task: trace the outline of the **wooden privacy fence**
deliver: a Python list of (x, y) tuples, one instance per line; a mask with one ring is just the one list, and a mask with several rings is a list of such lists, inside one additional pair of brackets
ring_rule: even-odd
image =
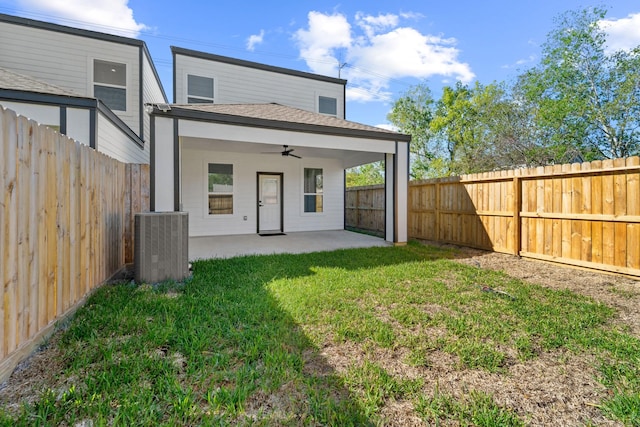
[(385, 221), (385, 189), (384, 185), (373, 185), (371, 186), (353, 187), (347, 188), (345, 198), (345, 216), (346, 226), (377, 233), (384, 233)]
[(0, 275), (3, 299), (0, 304), (0, 381), (9, 374), (22, 357), (27, 356), (41, 338), (51, 331), (55, 321), (72, 312), (85, 296), (133, 259), (133, 221), (136, 212), (149, 210), (149, 165), (125, 165), (56, 132), (0, 107), (0, 187), (3, 192), (0, 201)]
[[(409, 184), (408, 207), (408, 233), (410, 238), (430, 240), (480, 248), (532, 258), (619, 273), (640, 277), (640, 157), (494, 172), (414, 182)], [(358, 223), (347, 214), (347, 225), (358, 228)], [(358, 189), (347, 189), (347, 193), (354, 192)], [(368, 198), (361, 191), (360, 198)], [(382, 201), (377, 209), (384, 209)]]

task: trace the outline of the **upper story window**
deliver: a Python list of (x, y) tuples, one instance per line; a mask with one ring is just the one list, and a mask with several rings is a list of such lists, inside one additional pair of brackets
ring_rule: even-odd
[(94, 97), (98, 98), (108, 106), (111, 110), (120, 111), (127, 111), (127, 102), (126, 87), (127, 83), (126, 72), (126, 64), (105, 61), (95, 59), (93, 65)]
[(204, 77), (195, 75), (187, 75), (187, 101), (189, 104), (194, 103), (213, 103), (214, 99), (214, 82), (213, 78)]
[(330, 115), (337, 116), (337, 99), (330, 97), (319, 96), (318, 109), (319, 113), (324, 114)]

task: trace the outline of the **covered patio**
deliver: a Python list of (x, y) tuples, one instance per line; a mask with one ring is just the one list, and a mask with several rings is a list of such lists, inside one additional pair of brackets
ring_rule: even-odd
[(227, 258), (245, 255), (270, 254), (290, 253), (291, 254), (338, 250), (340, 249), (374, 247), (379, 246), (390, 246), (394, 244), (378, 237), (343, 230), (296, 232), (281, 235), (261, 236), (257, 234), (229, 235), (194, 237), (189, 238), (189, 260), (217, 258)]
[[(189, 214), (189, 238), (230, 236), (230, 240), (223, 245), (232, 248), (243, 235), (251, 235), (255, 242), (254, 251), (273, 252), (274, 241), (282, 236), (258, 236), (267, 233), (285, 233), (289, 235), (317, 231), (343, 230), (345, 223), (345, 171), (349, 168), (377, 161), (384, 161), (385, 199), (385, 241), (401, 245), (407, 242), (407, 197), (410, 136), (321, 114), (277, 104), (189, 104), (154, 107), (151, 118), (152, 133), (151, 167), (151, 210), (157, 212), (183, 211)], [(192, 257), (200, 254), (194, 247)], [(251, 249), (251, 244), (241, 247)]]

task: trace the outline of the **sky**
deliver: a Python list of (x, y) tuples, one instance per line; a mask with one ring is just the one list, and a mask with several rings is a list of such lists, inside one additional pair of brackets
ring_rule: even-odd
[(542, 46), (560, 13), (596, 6), (608, 9), (603, 27), (607, 30), (609, 49), (627, 49), (640, 45), (640, 0), (611, 0), (607, 2), (587, 0), (460, 0), (456, 1), (410, 0), (382, 1), (378, 0), (339, 2), (323, 0), (269, 1), (81, 0), (0, 0), (0, 12), (34, 19), (141, 39), (146, 42), (170, 102), (172, 94), (172, 62), (170, 45), (302, 71), (347, 79), (346, 119), (375, 126), (390, 127), (386, 118), (394, 102), (416, 84), (427, 84), (437, 100), (443, 87), (459, 81), (466, 84), (512, 81), (517, 75), (539, 63)]

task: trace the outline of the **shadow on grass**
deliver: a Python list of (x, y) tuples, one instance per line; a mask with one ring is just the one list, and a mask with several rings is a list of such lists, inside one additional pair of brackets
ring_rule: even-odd
[(332, 268), (354, 272), (379, 266), (396, 265), (450, 256), (449, 252), (417, 245), (402, 248), (375, 248), (295, 255), (256, 256), (194, 262), (194, 276), (185, 284), (167, 283), (152, 286), (127, 283), (104, 286), (88, 299), (58, 341), (62, 359), (51, 366), (62, 366), (61, 372), (50, 372), (50, 382), (33, 392), (33, 399), (10, 413), (0, 407), (0, 425), (193, 425), (372, 425), (380, 422), (375, 412), (368, 411), (351, 392), (343, 377), (328, 364), (309, 337), (268, 287), (278, 278), (308, 277), (320, 268)]
[[(292, 279), (314, 275), (317, 269), (330, 268), (351, 271), (450, 257), (450, 252), (417, 245), (410, 245), (403, 248), (374, 248), (293, 255), (250, 256), (227, 259), (194, 261), (194, 275), (184, 294), (193, 301), (192, 309), (205, 310), (201, 316), (185, 319), (195, 330), (190, 336), (203, 336), (203, 329), (217, 329), (210, 337), (217, 343), (213, 348), (209, 339), (204, 340), (201, 350), (222, 352), (230, 358), (237, 379), (226, 378), (230, 385), (222, 385), (226, 379), (220, 378), (213, 387), (223, 387), (216, 393), (226, 405), (233, 395), (238, 395), (238, 387), (242, 388), (240, 404), (249, 418), (261, 413), (258, 419), (278, 423), (289, 421), (335, 425), (365, 425), (379, 422), (375, 414), (370, 415), (351, 394), (341, 378), (325, 360), (288, 312), (281, 308), (282, 301), (277, 300), (268, 289), (269, 283), (282, 279)], [(180, 351), (198, 351), (198, 346), (191, 343)]]

